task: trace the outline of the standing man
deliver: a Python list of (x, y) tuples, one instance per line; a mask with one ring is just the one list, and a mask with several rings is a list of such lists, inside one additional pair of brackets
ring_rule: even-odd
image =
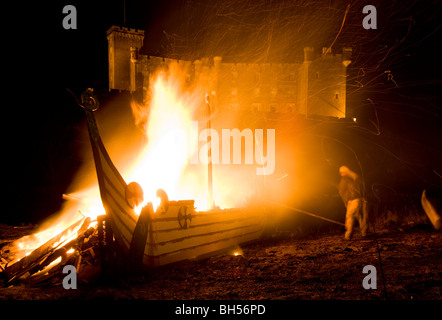
[(346, 213), (345, 226), (346, 230), (345, 235), (345, 239), (350, 240), (352, 236), (355, 220), (358, 220), (362, 236), (365, 237), (368, 229), (368, 224), (367, 203), (363, 197), (362, 178), (346, 166), (340, 166), (339, 171), (341, 176), (341, 180), (338, 187), (339, 193), (347, 209)]

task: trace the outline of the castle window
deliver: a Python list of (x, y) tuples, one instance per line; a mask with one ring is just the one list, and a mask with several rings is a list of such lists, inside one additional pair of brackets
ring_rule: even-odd
[(287, 112), (289, 113), (293, 113), (295, 110), (295, 104), (293, 103), (287, 103), (286, 108), (287, 108)]
[(252, 106), (252, 111), (257, 112), (261, 111), (262, 105), (261, 107), (261, 103), (253, 103)]
[(339, 96), (336, 92), (335, 97), (336, 100), (339, 99)]
[(315, 76), (317, 80), (318, 78), (319, 80), (319, 72), (316, 72)]

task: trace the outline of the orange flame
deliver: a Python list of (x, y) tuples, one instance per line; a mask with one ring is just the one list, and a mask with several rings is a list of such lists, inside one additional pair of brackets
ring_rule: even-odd
[(129, 180), (136, 181), (142, 186), (146, 200), (157, 204), (155, 193), (158, 188), (166, 190), (170, 199), (194, 199), (195, 195), (180, 187), (180, 180), (188, 163), (189, 155), (189, 129), (193, 111), (198, 104), (202, 102), (203, 95), (199, 96), (196, 90), (189, 92), (185, 92), (181, 89), (183, 84), (180, 80), (182, 72), (177, 64), (172, 64), (167, 72), (161, 71), (152, 79), (154, 84), (151, 90), (151, 100), (147, 105), (139, 106), (132, 102), (132, 109), (136, 110), (135, 114), (137, 123), (146, 123), (144, 118), (147, 117), (148, 123), (145, 129), (148, 142), (138, 159), (134, 161), (128, 175)]
[[(191, 123), (192, 119), (203, 113), (207, 83), (202, 79), (190, 85), (186, 83), (187, 73), (186, 67), (172, 62), (166, 71), (162, 70), (153, 75), (149, 81), (152, 85), (149, 92), (150, 100), (143, 106), (132, 101), (132, 112), (135, 118), (135, 123), (143, 129), (147, 138), (147, 142), (139, 156), (131, 159), (126, 168), (117, 166), (127, 183), (134, 181), (138, 182), (143, 189), (145, 202), (139, 206), (138, 210), (148, 202), (152, 202), (156, 210), (159, 201), (156, 197), (156, 190), (160, 188), (164, 189), (171, 200), (181, 200), (190, 199), (195, 200), (195, 207), (201, 211), (208, 209), (207, 170), (206, 165), (189, 165), (190, 154), (191, 150), (198, 152), (198, 147), (192, 144), (199, 143), (191, 139)], [(66, 197), (67, 203), (57, 218), (53, 218), (48, 221), (34, 234), (19, 239), (13, 243), (10, 251), (15, 253), (16, 260), (22, 258), (72, 224), (82, 216), (89, 216), (93, 222), (98, 215), (105, 214), (100, 198), (97, 184), (95, 180), (90, 186), (83, 185), (83, 190), (78, 191)], [(249, 179), (250, 172), (231, 171), (226, 175), (226, 167), (214, 173), (214, 199), (217, 205), (225, 208), (237, 206), (241, 204), (240, 200), (254, 191), (253, 179)], [(233, 179), (236, 183), (234, 193), (230, 188)], [(243, 187), (238, 186), (240, 180)], [(113, 146), (107, 145), (108, 149)]]

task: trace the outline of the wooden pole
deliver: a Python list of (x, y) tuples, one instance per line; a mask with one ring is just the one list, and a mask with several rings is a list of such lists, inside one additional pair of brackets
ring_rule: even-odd
[(213, 208), (214, 207), (213, 198), (213, 190), (212, 169), (212, 154), (211, 150), (212, 146), (211, 141), (211, 119), (210, 102), (210, 98), (209, 94), (206, 94), (206, 99), (207, 121), (207, 125), (208, 133), (207, 137), (208, 151), (208, 206), (209, 210)]

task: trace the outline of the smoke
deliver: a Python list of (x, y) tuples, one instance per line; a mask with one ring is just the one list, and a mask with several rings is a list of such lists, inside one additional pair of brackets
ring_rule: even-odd
[[(302, 47), (307, 46), (321, 47), (329, 45), (338, 32), (348, 4), (343, 1), (265, 1), (261, 0), (255, 1), (250, 0), (242, 1), (228, 0), (226, 1), (191, 1), (175, 2), (153, 28), (153, 32), (158, 32), (158, 28), (163, 27), (161, 42), (162, 53), (170, 57), (193, 60), (206, 56), (222, 56), (224, 61), (256, 63), (263, 62), (287, 62), (302, 58)], [(146, 49), (154, 54), (157, 49), (147, 43)]]

